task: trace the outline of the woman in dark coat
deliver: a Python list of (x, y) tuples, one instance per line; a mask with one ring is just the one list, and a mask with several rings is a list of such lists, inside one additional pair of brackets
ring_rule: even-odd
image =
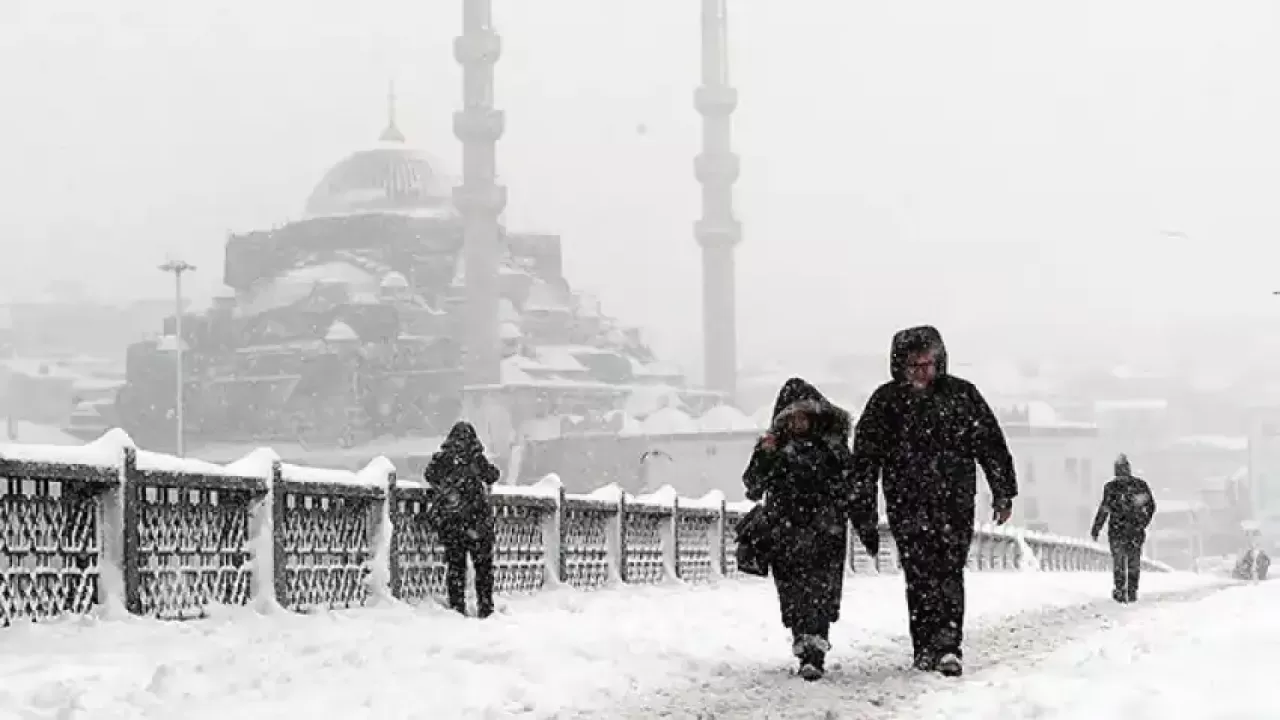
[(499, 477), (499, 470), (485, 456), (485, 450), (470, 422), (460, 421), (453, 426), (445, 441), (429, 462), (424, 472), (424, 479), (431, 490), (428, 520), (436, 531), (445, 551), (447, 596), (450, 607), (460, 613), (466, 615), (465, 594), (466, 561), (469, 554), (474, 568), (478, 617), (488, 617), (493, 611), (495, 521), (489, 491)]
[(851, 421), (848, 413), (828, 401), (814, 386), (799, 378), (792, 378), (782, 387), (774, 407), (771, 428), (757, 444), (743, 478), (748, 500), (764, 501), (764, 516), (771, 540), (770, 568), (778, 591), (782, 622), (793, 633), (793, 652), (800, 661), (800, 674), (808, 680), (817, 680), (823, 675), (825, 656), (829, 649), (828, 630), (839, 618), (847, 542), (848, 503), (853, 494), (850, 483), (852, 462), (850, 444)]

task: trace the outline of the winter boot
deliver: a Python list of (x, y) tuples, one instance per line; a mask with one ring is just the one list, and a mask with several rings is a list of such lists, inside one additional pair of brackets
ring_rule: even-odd
[(962, 675), (963, 671), (963, 666), (960, 657), (954, 653), (945, 653), (939, 659), (937, 663), (937, 669), (943, 676), (950, 677), (958, 677)]
[(1112, 596), (1115, 601), (1122, 604), (1128, 602), (1128, 597), (1124, 590), (1118, 588), (1113, 591)]
[(830, 649), (830, 643), (819, 635), (803, 634), (798, 636), (793, 644), (793, 654), (800, 660), (799, 675), (807, 681), (815, 681), (822, 678), (825, 672), (825, 655)]
[(916, 652), (914, 656), (913, 667), (917, 670), (923, 672), (933, 672), (937, 670), (938, 662), (938, 658), (936, 653), (930, 650), (922, 650)]

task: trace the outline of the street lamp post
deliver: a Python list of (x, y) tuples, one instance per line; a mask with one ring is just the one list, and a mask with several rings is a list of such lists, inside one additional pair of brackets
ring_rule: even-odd
[(163, 271), (174, 275), (175, 283), (175, 374), (176, 378), (175, 393), (175, 427), (176, 455), (184, 458), (184, 385), (182, 325), (183, 314), (182, 273), (196, 270), (195, 266), (181, 260), (171, 260), (158, 267)]

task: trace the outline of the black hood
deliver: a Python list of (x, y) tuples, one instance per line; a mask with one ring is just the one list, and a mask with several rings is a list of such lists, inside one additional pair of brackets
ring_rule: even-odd
[(793, 412), (807, 412), (815, 417), (815, 431), (819, 434), (835, 434), (847, 441), (853, 428), (851, 418), (846, 411), (832, 403), (814, 386), (801, 378), (793, 377), (786, 381), (779, 392), (773, 410), (772, 421), (775, 431), (781, 428), (784, 417)]
[(905, 372), (908, 355), (932, 349), (937, 350), (937, 373), (939, 377), (948, 374), (948, 357), (946, 347), (941, 334), (937, 328), (929, 325), (922, 325), (898, 331), (893, 337), (891, 348), (890, 363), (891, 376), (896, 381), (902, 382), (906, 380)]
[(454, 424), (439, 450), (440, 453), (453, 455), (463, 458), (469, 458), (475, 455), (484, 456), (484, 448), (473, 425), (466, 421), (460, 421)]

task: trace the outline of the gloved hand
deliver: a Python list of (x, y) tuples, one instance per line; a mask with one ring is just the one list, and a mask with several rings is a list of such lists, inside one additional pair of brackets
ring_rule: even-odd
[(998, 525), (1002, 525), (1010, 520), (1012, 513), (1012, 498), (995, 498), (992, 503), (993, 509), (993, 521)]

